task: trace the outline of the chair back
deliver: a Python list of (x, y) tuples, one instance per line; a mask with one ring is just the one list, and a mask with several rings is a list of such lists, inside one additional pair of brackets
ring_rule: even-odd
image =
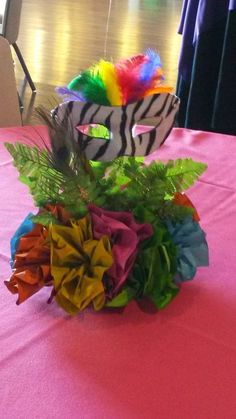
[(7, 12), (7, 8), (8, 0), (0, 0), (0, 35), (4, 34), (3, 33), (5, 21)]
[(20, 19), (22, 4), (22, 0), (5, 0), (0, 0), (0, 5), (2, 1), (3, 3), (3, 11), (4, 13), (2, 17), (2, 28), (0, 28), (1, 29), (0, 34), (6, 38), (10, 44), (10, 45), (14, 44), (17, 40), (18, 36), (20, 23)]
[(15, 126), (22, 125), (20, 110), (15, 77), (14, 70), (13, 60), (12, 58), (10, 46), (6, 39), (0, 36), (0, 127)]

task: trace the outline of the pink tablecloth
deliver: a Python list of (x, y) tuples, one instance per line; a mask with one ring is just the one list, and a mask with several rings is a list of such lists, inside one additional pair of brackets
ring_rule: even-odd
[(206, 230), (210, 251), (210, 267), (199, 269), (195, 281), (184, 284), (180, 293), (169, 307), (157, 314), (131, 303), (123, 313), (101, 312), (97, 314), (88, 311), (74, 318), (68, 316), (54, 304), (46, 305), (48, 290), (39, 293), (18, 308), (14, 303), (16, 298), (5, 289), (2, 281), (9, 276), (9, 239), (23, 218), (33, 207), (26, 188), (17, 181), (17, 173), (11, 165), (9, 155), (3, 149), (3, 141), (20, 139), (27, 128), (0, 130), (0, 227), (1, 231), (0, 254), (0, 418), (55, 418), (72, 419), (76, 418), (153, 419), (236, 419), (236, 177), (236, 138), (223, 135), (175, 129), (160, 151), (156, 154), (156, 158), (165, 159), (188, 156), (208, 163), (209, 169), (198, 184), (189, 191), (189, 195), (199, 210), (202, 227)]

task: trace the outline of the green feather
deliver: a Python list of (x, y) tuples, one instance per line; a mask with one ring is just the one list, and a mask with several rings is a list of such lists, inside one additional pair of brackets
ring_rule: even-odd
[(81, 92), (87, 101), (90, 102), (102, 105), (110, 105), (109, 101), (106, 94), (106, 89), (102, 80), (98, 73), (93, 72), (88, 70), (84, 71), (78, 76), (71, 81), (67, 87), (72, 90), (75, 90)]

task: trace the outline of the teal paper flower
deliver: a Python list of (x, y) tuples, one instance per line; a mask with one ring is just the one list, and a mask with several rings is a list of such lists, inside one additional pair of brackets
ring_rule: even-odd
[(187, 217), (186, 219), (181, 222), (175, 223), (171, 222), (170, 220), (166, 222), (167, 227), (177, 250), (177, 272), (174, 278), (175, 282), (182, 282), (193, 279), (199, 266), (208, 266), (209, 262), (208, 247), (206, 240), (204, 231), (203, 231), (198, 223), (194, 221), (191, 217)]

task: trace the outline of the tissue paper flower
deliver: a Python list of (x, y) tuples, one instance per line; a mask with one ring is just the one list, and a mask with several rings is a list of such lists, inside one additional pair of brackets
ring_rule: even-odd
[(46, 228), (41, 225), (36, 224), (30, 232), (20, 237), (18, 246), (15, 255), (13, 267), (13, 273), (9, 281), (5, 281), (7, 288), (14, 294), (18, 294), (17, 304), (21, 303), (37, 292), (43, 287), (51, 284), (50, 263), (50, 249), (48, 239), (48, 232)]
[(75, 314), (83, 309), (93, 302), (94, 310), (100, 310), (103, 306), (105, 302), (105, 294), (103, 282), (103, 276), (112, 264), (113, 260), (110, 242), (107, 236), (102, 234), (98, 240), (93, 237), (90, 218), (87, 216), (77, 221), (72, 221), (70, 226), (51, 225), (50, 229), (51, 249), (51, 272), (54, 279), (55, 297), (56, 301), (66, 311), (71, 314)]
[(192, 218), (188, 217), (181, 222), (175, 223), (168, 221), (166, 223), (170, 234), (177, 249), (177, 272), (175, 276), (175, 282), (181, 282), (193, 279), (196, 273), (197, 267), (202, 266), (208, 266), (208, 248), (205, 236), (205, 234), (199, 225), (199, 223), (195, 222)]
[(89, 205), (89, 212), (91, 216), (94, 236), (97, 240), (104, 235), (107, 235), (112, 243), (113, 244), (112, 249), (114, 260), (113, 264), (107, 273), (109, 294), (111, 298), (117, 294), (127, 278), (134, 264), (138, 251), (140, 243), (148, 238), (153, 234), (153, 230), (151, 224), (140, 224), (136, 223), (132, 214), (125, 212), (106, 211), (93, 205)]

